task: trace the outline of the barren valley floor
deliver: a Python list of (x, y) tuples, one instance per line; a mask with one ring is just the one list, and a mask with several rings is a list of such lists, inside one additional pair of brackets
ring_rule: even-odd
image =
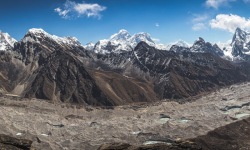
[(250, 94), (250, 83), (243, 83), (223, 88), (186, 103), (182, 104), (175, 102), (164, 101), (152, 104), (119, 106), (112, 109), (89, 108), (88, 111), (84, 108), (77, 108), (74, 106), (66, 107), (66, 104), (53, 104), (43, 100), (31, 99), (22, 99), (9, 95), (0, 96), (0, 134), (9, 135), (18, 138), (33, 140), (32, 146), (38, 149), (86, 149), (91, 150), (97, 149), (101, 144), (106, 143), (115, 142), (135, 144), (147, 144), (167, 142), (170, 138), (174, 140), (179, 139), (183, 140), (197, 137), (217, 128), (248, 117), (250, 114), (249, 100)]

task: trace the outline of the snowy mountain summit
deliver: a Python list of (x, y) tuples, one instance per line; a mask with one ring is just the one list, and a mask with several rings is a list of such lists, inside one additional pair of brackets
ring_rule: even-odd
[(219, 48), (217, 44), (212, 45), (210, 42), (206, 42), (203, 38), (199, 37), (198, 40), (195, 41), (193, 45), (190, 49), (191, 52), (206, 53), (211, 53), (215, 55), (221, 56), (225, 56), (224, 55), (223, 51)]
[(0, 51), (12, 50), (14, 47), (14, 43), (18, 42), (7, 33), (4, 33), (0, 31)]
[(71, 46), (80, 46), (81, 44), (78, 40), (77, 38), (73, 37), (59, 37), (55, 35), (52, 35), (48, 33), (42, 29), (38, 28), (32, 28), (31, 30), (30, 28), (24, 37), (21, 41), (24, 42), (39, 42), (37, 43), (47, 40), (52, 40), (56, 42), (58, 44), (64, 46), (66, 45)]
[(241, 56), (245, 54), (249, 55), (250, 53), (250, 33), (247, 31), (245, 31), (239, 28), (237, 28), (233, 37), (231, 45), (232, 45), (232, 54), (234, 57)]
[(97, 42), (93, 48), (94, 49), (89, 49), (90, 45), (83, 46), (89, 50), (93, 50), (97, 53), (103, 53), (103, 54), (112, 52), (119, 53), (125, 51), (131, 51), (136, 47), (139, 42), (143, 41), (147, 43), (149, 45), (155, 47), (159, 49), (164, 49), (164, 48), (163, 44), (156, 44), (153, 40), (148, 33), (140, 32), (142, 33), (137, 33), (133, 35), (130, 35), (128, 31), (123, 29), (119, 31), (120, 32), (114, 34), (108, 39), (101, 40)]
[(190, 46), (190, 44), (182, 40), (179, 40), (171, 44), (174, 45), (182, 47), (189, 48)]
[(232, 42), (223, 43), (221, 44), (221, 48), (222, 48), (225, 54), (226, 57), (227, 55), (227, 59), (234, 61), (241, 60), (249, 60), (250, 54), (250, 32), (248, 31), (243, 30), (239, 28), (238, 27), (235, 31), (234, 35), (231, 41)]

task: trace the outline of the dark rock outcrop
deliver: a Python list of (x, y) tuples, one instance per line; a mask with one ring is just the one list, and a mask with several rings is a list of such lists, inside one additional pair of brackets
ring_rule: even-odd
[(250, 118), (248, 118), (243, 120), (235, 122), (230, 124), (216, 129), (207, 133), (206, 135), (200, 136), (196, 138), (191, 140), (201, 146), (203, 150), (238, 150), (240, 149), (245, 150), (249, 149), (250, 145)]
[(100, 150), (201, 150), (201, 147), (200, 147), (194, 143), (190, 142), (186, 141), (188, 142), (177, 142), (170, 144), (157, 144), (143, 145), (137, 146), (124, 143), (114, 143), (104, 144), (97, 149)]
[(32, 141), (24, 139), (19, 139), (9, 136), (1, 134), (0, 135), (0, 149), (3, 150), (30, 150), (32, 143)]

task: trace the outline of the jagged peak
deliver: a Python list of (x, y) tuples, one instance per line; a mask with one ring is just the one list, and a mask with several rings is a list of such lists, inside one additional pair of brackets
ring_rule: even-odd
[(213, 46), (214, 47), (218, 47), (219, 49), (219, 47), (216, 42)]
[(205, 40), (203, 38), (199, 37), (197, 40), (196, 39), (193, 45), (193, 46), (198, 45), (200, 45), (203, 44), (201, 45), (206, 44)]
[(182, 47), (188, 47), (186, 48), (190, 47), (190, 44), (183, 40), (180, 39), (175, 42), (171, 43), (171, 45), (174, 45)]
[(205, 40), (201, 37), (199, 37), (197, 41), (205, 42)]
[(6, 38), (10, 38), (15, 41), (18, 41), (16, 40), (12, 37), (11, 37), (9, 33), (2, 32), (2, 30), (0, 30), (0, 35), (6, 39)]
[(238, 27), (237, 27), (235, 31), (235, 32), (242, 31), (242, 29)]
[(249, 32), (241, 29), (242, 28), (237, 27), (235, 31), (235, 35), (240, 36), (238, 35), (246, 34)]
[(131, 37), (130, 41), (134, 41), (134, 42), (138, 43), (142, 41), (146, 42), (150, 42), (151, 43), (146, 43), (152, 46), (155, 44), (155, 43), (151, 37), (149, 33), (144, 32), (140, 32), (135, 34)]
[(141, 32), (134, 34), (137, 35), (141, 35), (146, 36), (150, 36), (150, 34), (146, 32)]
[(87, 45), (94, 45), (96, 44), (92, 42), (88, 42), (88, 43), (85, 44)]
[(110, 40), (126, 40), (130, 38), (131, 36), (127, 30), (123, 29), (122, 29), (117, 33), (113, 34), (110, 38)]
[(144, 32), (140, 32), (135, 34), (131, 37), (138, 38), (143, 38), (144, 37), (148, 39), (153, 42), (152, 38), (151, 40), (151, 35), (148, 33)]
[(70, 36), (66, 36), (68, 37), (64, 37), (64, 38), (72, 41), (79, 42), (79, 41), (76, 37)]
[(232, 45), (237, 41), (241, 43), (247, 42), (247, 44), (250, 40), (250, 36), (249, 38), (250, 34), (248, 31), (242, 30), (242, 29), (238, 27), (239, 28), (236, 28), (232, 41), (231, 45)]

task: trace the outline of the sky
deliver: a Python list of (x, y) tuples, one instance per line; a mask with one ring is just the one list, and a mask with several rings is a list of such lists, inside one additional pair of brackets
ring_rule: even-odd
[(189, 43), (193, 43), (199, 36), (210, 42), (225, 42), (231, 39), (236, 28), (239, 27), (246, 30), (250, 30), (250, 0), (83, 0), (0, 0), (0, 31), (8, 33), (17, 40), (20, 40), (30, 28), (42, 28), (47, 32), (59, 36), (72, 36), (77, 37), (79, 41), (83, 44), (90, 42), (96, 42), (99, 40), (109, 38), (112, 34), (116, 33), (121, 29), (126, 29), (132, 35), (139, 32), (148, 32), (154, 40), (159, 43), (167, 44), (181, 39)]

